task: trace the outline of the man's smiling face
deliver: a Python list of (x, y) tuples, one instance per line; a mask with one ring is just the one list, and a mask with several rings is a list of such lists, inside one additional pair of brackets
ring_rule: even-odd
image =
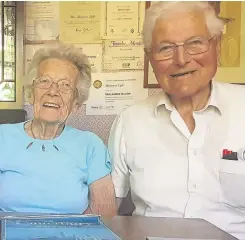
[(162, 43), (175, 44), (181, 44), (193, 38), (211, 39), (207, 51), (196, 55), (191, 55), (186, 52), (183, 46), (177, 47), (173, 57), (166, 60), (156, 60), (151, 52), (149, 54), (149, 58), (157, 80), (164, 91), (170, 95), (177, 97), (184, 97), (191, 96), (203, 88), (207, 86), (214, 76), (217, 70), (218, 46), (218, 41), (209, 34), (204, 14), (198, 11), (192, 11), (194, 12), (176, 14), (175, 16), (164, 19), (158, 18), (152, 34), (152, 48), (161, 45)]

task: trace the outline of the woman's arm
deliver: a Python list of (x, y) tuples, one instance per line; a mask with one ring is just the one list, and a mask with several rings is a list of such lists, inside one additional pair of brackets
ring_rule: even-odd
[(96, 214), (104, 216), (112, 216), (117, 215), (117, 206), (115, 196), (114, 187), (110, 175), (108, 175), (90, 184), (89, 189), (89, 206), (84, 213), (85, 214)]

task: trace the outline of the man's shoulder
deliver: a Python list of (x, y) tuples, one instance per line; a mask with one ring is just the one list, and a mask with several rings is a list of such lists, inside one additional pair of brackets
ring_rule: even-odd
[(154, 113), (157, 106), (157, 104), (159, 100), (163, 95), (164, 94), (162, 91), (158, 93), (153, 95), (130, 106), (124, 110), (121, 114), (121, 115), (125, 117), (129, 116), (133, 116), (137, 117), (141, 115), (148, 116), (146, 115), (152, 116)]
[(221, 82), (215, 82), (215, 85), (217, 89), (220, 93), (231, 95), (232, 94), (238, 94), (240, 97), (240, 95), (244, 97), (245, 97), (245, 85), (241, 84), (236, 84)]
[(237, 117), (245, 119), (245, 85), (238, 84), (222, 83), (219, 82), (215, 83), (219, 100), (223, 106), (223, 110), (227, 111), (227, 112), (231, 118), (237, 118)]

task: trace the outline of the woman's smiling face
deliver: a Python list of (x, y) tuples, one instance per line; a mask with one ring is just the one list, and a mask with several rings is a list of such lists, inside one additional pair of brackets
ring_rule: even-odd
[(35, 80), (33, 92), (33, 97), (32, 102), (34, 109), (34, 118), (37, 119), (48, 122), (56, 123), (60, 123), (65, 122), (67, 118), (70, 114), (77, 103), (76, 94), (76, 82), (79, 72), (76, 66), (67, 60), (51, 58), (41, 62), (39, 66), (37, 79)]

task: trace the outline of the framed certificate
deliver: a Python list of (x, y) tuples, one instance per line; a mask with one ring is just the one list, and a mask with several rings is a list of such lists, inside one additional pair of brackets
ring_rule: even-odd
[(145, 9), (145, 2), (140, 1), (128, 2), (129, 1), (114, 2), (109, 1), (107, 2), (103, 2), (101, 8), (101, 19), (104, 19), (101, 22), (101, 38), (105, 39), (126, 38), (137, 38), (141, 37), (141, 33), (143, 24)]
[(144, 68), (144, 58), (143, 43), (141, 39), (132, 39), (122, 40), (116, 39), (114, 40), (104, 40), (103, 49), (103, 72), (122, 71), (133, 70), (131, 71), (139, 70), (143, 70)]

